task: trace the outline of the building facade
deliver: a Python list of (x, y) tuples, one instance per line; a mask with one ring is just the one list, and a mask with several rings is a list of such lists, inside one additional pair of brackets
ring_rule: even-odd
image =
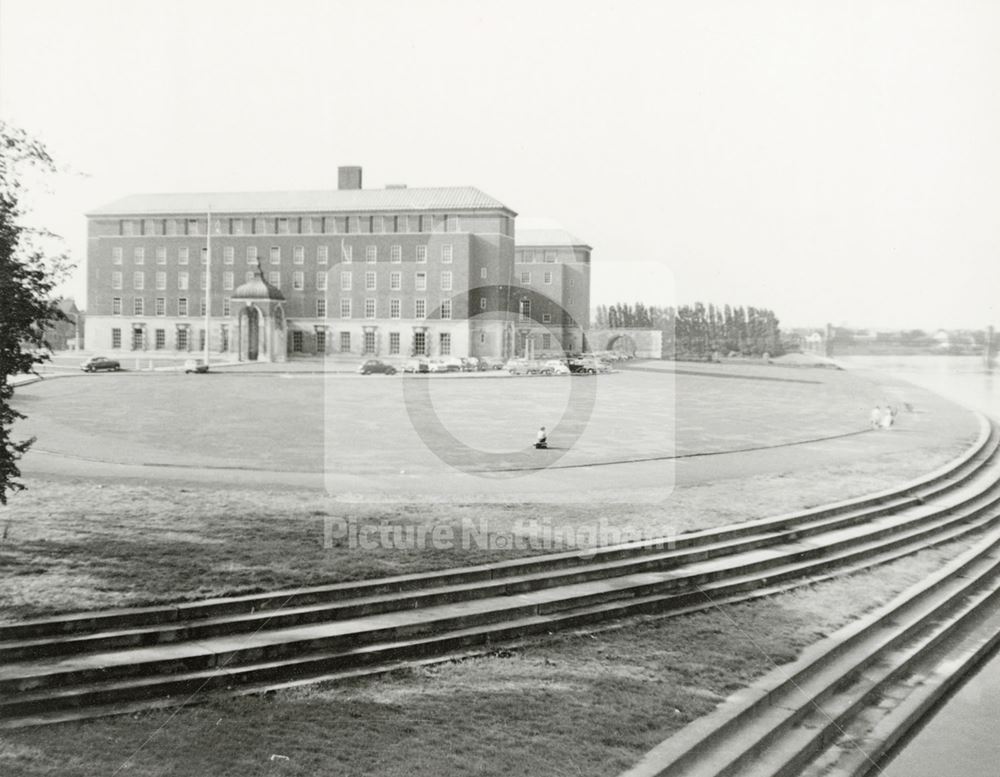
[[(585, 326), (589, 292), (589, 247), (585, 263), (562, 253), (550, 270), (557, 283), (540, 283), (539, 290), (560, 294), (568, 290), (572, 316), (525, 309), (520, 282), (523, 271), (515, 262), (515, 211), (473, 187), (363, 189), (360, 168), (340, 168), (338, 190), (313, 192), (132, 195), (88, 213), (88, 348), (104, 351), (182, 354), (204, 350), (207, 324), (209, 351), (231, 358), (279, 360), (289, 355), (346, 353), (379, 356), (510, 356), (524, 351), (530, 341), (515, 328), (545, 314), (559, 342), (568, 341), (567, 328)], [(286, 339), (282, 347), (253, 349), (246, 330), (266, 325), (267, 331)], [(556, 308), (565, 301), (554, 297)]]

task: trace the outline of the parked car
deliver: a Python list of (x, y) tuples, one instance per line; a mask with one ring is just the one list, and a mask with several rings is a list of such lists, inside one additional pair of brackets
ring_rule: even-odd
[(564, 361), (556, 359), (545, 361), (542, 365), (542, 374), (557, 375), (566, 375), (570, 374), (570, 369)]
[(587, 374), (592, 375), (598, 372), (596, 365), (591, 361), (580, 358), (569, 359), (567, 366), (571, 374)]
[(184, 364), (184, 370), (185, 374), (195, 373), (198, 374), (203, 374), (209, 372), (209, 366), (201, 359), (187, 359)]
[(504, 360), (496, 357), (480, 357), (480, 369), (487, 370), (503, 370), (505, 366)]
[(429, 372), (429, 364), (427, 358), (419, 357), (404, 362), (402, 369), (404, 373), (425, 373)]
[(93, 356), (84, 361), (81, 365), (81, 369), (85, 372), (108, 371), (118, 371), (122, 368), (117, 360), (101, 356)]
[(542, 363), (532, 360), (520, 358), (508, 360), (504, 368), (513, 375), (521, 375), (526, 374), (531, 375), (543, 373), (543, 368)]
[(478, 357), (460, 357), (462, 371), (474, 372), (480, 369), (479, 365), (480, 363)]
[(393, 375), (397, 372), (396, 367), (376, 359), (368, 359), (359, 366), (358, 371), (361, 375), (366, 375), (379, 373)]
[(457, 359), (447, 358), (445, 359), (432, 359), (429, 363), (429, 372), (434, 373), (459, 372), (462, 370), (462, 363)]

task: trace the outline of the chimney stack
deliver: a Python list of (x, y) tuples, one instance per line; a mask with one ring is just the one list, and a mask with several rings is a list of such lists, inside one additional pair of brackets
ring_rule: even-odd
[(362, 168), (359, 166), (342, 166), (338, 168), (338, 190), (358, 190), (362, 188)]

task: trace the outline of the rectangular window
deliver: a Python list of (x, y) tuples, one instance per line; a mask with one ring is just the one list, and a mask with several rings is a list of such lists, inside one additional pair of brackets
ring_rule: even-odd
[(440, 281), (441, 289), (447, 291), (452, 290), (452, 284), (453, 280), (452, 276), (452, 272), (448, 271), (441, 272), (441, 277)]
[(420, 291), (426, 290), (427, 284), (427, 276), (426, 272), (418, 272), (415, 276), (415, 290)]
[(177, 329), (176, 336), (176, 349), (180, 351), (184, 351), (188, 350), (188, 330), (186, 326)]
[(122, 289), (123, 287), (122, 272), (118, 271), (114, 271), (112, 274), (112, 289)]
[(163, 350), (166, 344), (165, 331), (164, 329), (155, 329), (155, 350)]
[(187, 290), (189, 287), (189, 276), (187, 271), (178, 272), (178, 278), (177, 276), (179, 290)]
[(207, 247), (202, 247), (200, 251), (200, 263), (202, 267), (207, 267), (209, 263), (209, 255)]
[(340, 332), (340, 350), (343, 352), (349, 352), (351, 348), (351, 332)]
[(353, 259), (353, 247), (349, 245), (342, 244), (341, 249), (341, 257), (342, 263), (347, 264), (352, 263)]
[(225, 246), (223, 249), (223, 264), (228, 265), (233, 265), (235, 256), (235, 250), (233, 246)]
[(222, 303), (222, 315), (227, 317), (231, 316), (232, 308), (231, 297), (224, 297)]
[(257, 262), (258, 254), (258, 250), (256, 246), (247, 246), (246, 251), (246, 263), (249, 265), (255, 264)]
[(154, 304), (155, 306), (155, 316), (166, 316), (166, 301), (164, 297), (157, 297)]
[(422, 331), (414, 333), (413, 344), (413, 353), (416, 355), (427, 355), (426, 350), (426, 333)]
[(316, 289), (320, 291), (326, 291), (328, 286), (328, 276), (326, 272), (316, 272)]
[(231, 234), (236, 235), (242, 235), (244, 232), (244, 223), (242, 219), (232, 219), (230, 227)]
[(192, 235), (198, 235), (200, 231), (199, 222), (197, 219), (189, 219), (187, 222), (187, 234)]
[(398, 355), (400, 352), (400, 332), (389, 332), (389, 355)]
[(364, 331), (364, 353), (374, 353), (376, 349), (376, 336), (374, 331)]
[(280, 264), (281, 260), (281, 248), (273, 245), (270, 249), (270, 264)]
[(531, 320), (531, 307), (530, 300), (526, 299), (522, 299), (519, 303), (519, 318), (522, 323)]
[(189, 262), (189, 248), (185, 247), (178, 248), (178, 264), (183, 265), (187, 265)]
[(544, 251), (544, 263), (556, 263), (556, 251)]
[(293, 286), (293, 290), (304, 290), (304, 273), (301, 271), (295, 271), (292, 276)]
[(113, 264), (118, 265), (122, 265), (123, 249), (120, 247), (113, 247), (112, 250), (112, 260)]
[(373, 298), (365, 298), (365, 319), (372, 319), (376, 318), (376, 300)]
[(165, 223), (165, 234), (172, 236), (177, 234), (177, 224), (176, 220), (168, 219)]
[(390, 259), (391, 263), (401, 263), (402, 259), (402, 249), (401, 245), (392, 245), (390, 251)]
[(135, 229), (134, 222), (126, 220), (122, 222), (121, 227), (122, 227), (121, 231), (122, 235), (127, 236), (133, 236)]
[(427, 263), (427, 245), (418, 245), (416, 248), (416, 263)]
[(139, 271), (133, 273), (133, 285), (135, 290), (144, 290), (144, 280), (145, 276), (143, 272)]
[(352, 312), (351, 299), (340, 299), (340, 317), (343, 319), (350, 319), (352, 316)]
[(200, 272), (200, 290), (205, 291), (208, 287), (208, 273), (204, 272)]
[(313, 218), (309, 217), (305, 217), (301, 219), (301, 232), (305, 234), (312, 234), (314, 225)]
[(376, 290), (376, 271), (367, 271), (365, 274), (365, 291), (371, 291)]
[(353, 277), (351, 271), (341, 271), (341, 291), (350, 291), (352, 288), (352, 279)]
[(481, 279), (485, 280), (488, 278), (488, 274), (487, 269), (486, 267), (482, 267), (480, 271), (480, 275)]
[(390, 299), (390, 319), (399, 319), (401, 316), (401, 300), (397, 298), (392, 298), (394, 299)]
[(531, 271), (520, 272), (520, 281), (521, 285), (531, 285)]
[(370, 245), (366, 247), (366, 263), (372, 264), (377, 262), (377, 246)]
[(256, 273), (252, 271), (247, 271), (245, 275), (245, 282), (250, 282), (256, 277)]
[(447, 356), (451, 354), (451, 334), (444, 332), (440, 334), (440, 354), (443, 356)]
[(167, 276), (166, 272), (162, 271), (155, 272), (155, 286), (156, 290), (165, 290), (167, 282)]
[[(203, 317), (207, 315), (206, 300), (202, 296), (199, 300), (199, 316)], [(201, 348), (204, 348), (203, 342)]]
[(133, 315), (138, 316), (144, 316), (144, 298), (138, 297), (134, 298), (133, 305)]
[(327, 312), (327, 304), (325, 299), (316, 299), (316, 318), (326, 318)]
[(278, 234), (289, 234), (289, 220), (286, 218), (278, 218), (277, 221), (277, 228), (276, 230)]
[(480, 309), (485, 311), (487, 307), (487, 300), (485, 297), (481, 297), (479, 301), (480, 303)]
[(452, 263), (453, 259), (453, 244), (443, 244), (441, 247), (441, 263)]
[(401, 272), (396, 271), (391, 273), (390, 274), (390, 290), (401, 290)]
[(233, 290), (234, 286), (234, 273), (231, 271), (227, 271), (223, 273), (223, 290), (229, 291)]
[(317, 263), (323, 265), (328, 264), (328, 254), (329, 256), (328, 246), (323, 245), (317, 247)]
[(326, 332), (322, 330), (318, 330), (316, 333), (316, 354), (325, 354), (326, 350)]
[(111, 333), (111, 347), (114, 349), (120, 349), (122, 337), (120, 328), (112, 328)]
[(542, 318), (542, 323), (546, 324), (551, 323), (551, 314), (549, 313), (543, 313)]
[(268, 282), (276, 288), (280, 289), (281, 285), (281, 275), (280, 271), (270, 271), (268, 274)]
[(304, 348), (304, 341), (303, 332), (299, 330), (294, 330), (292, 333), (292, 350), (296, 353), (302, 353)]
[(415, 299), (414, 302), (415, 318), (420, 319), (426, 318), (426, 299)]
[(122, 311), (122, 297), (112, 297), (112, 315), (121, 315)]
[(543, 280), (544, 284), (552, 284), (552, 271), (547, 271), (543, 273)]
[(178, 299), (178, 316), (188, 316), (188, 299), (183, 297)]
[(452, 302), (449, 298), (441, 301), (440, 314), (441, 319), (446, 320), (450, 320), (452, 317)]
[(542, 338), (542, 347), (545, 351), (551, 349), (552, 345), (552, 337), (550, 333), (543, 333)]
[(155, 256), (156, 264), (161, 265), (165, 265), (167, 257), (167, 251), (165, 246), (160, 246), (155, 248)]
[(295, 246), (293, 250), (293, 263), (299, 265), (304, 264), (304, 260), (305, 252), (304, 246)]

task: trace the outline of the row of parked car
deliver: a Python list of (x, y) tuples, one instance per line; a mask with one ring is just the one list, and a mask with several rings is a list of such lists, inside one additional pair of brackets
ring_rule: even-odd
[(514, 375), (549, 375), (594, 374), (611, 372), (610, 361), (595, 355), (584, 355), (577, 357), (566, 358), (532, 359), (516, 358), (505, 361), (497, 358), (463, 357), (444, 357), (435, 359), (423, 357), (409, 359), (398, 366), (378, 359), (368, 359), (357, 368), (361, 375), (377, 374), (395, 374), (400, 370), (405, 373), (430, 373), (506, 371)]

